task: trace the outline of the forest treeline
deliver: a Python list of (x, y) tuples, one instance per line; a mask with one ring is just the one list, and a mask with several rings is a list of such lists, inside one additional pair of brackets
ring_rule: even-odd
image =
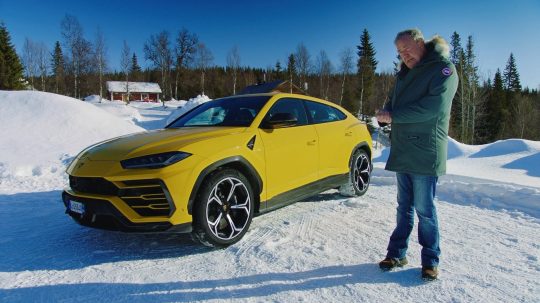
[[(188, 99), (199, 94), (207, 94), (211, 99), (235, 94), (246, 86), (276, 80), (288, 80), (305, 90), (307, 94), (337, 103), (356, 115), (372, 115), (386, 103), (393, 87), (399, 59), (394, 62), (395, 70), (377, 71), (376, 52), (367, 29), (363, 30), (355, 47), (342, 49), (337, 62), (332, 62), (324, 50), (313, 53), (301, 42), (282, 63), (279, 59), (264, 68), (242, 66), (240, 50), (235, 46), (228, 51), (225, 66), (215, 66), (212, 52), (199, 38), (196, 33), (183, 28), (174, 33), (163, 31), (149, 36), (143, 45), (131, 46), (124, 40), (120, 58), (109, 58), (103, 31), (98, 28), (92, 40), (87, 38), (81, 25), (75, 16), (67, 15), (60, 22), (62, 40), (44, 43), (26, 38), (21, 53), (17, 54), (6, 25), (0, 22), (0, 89), (8, 90), (31, 89), (61, 94), (80, 99), (86, 96), (95, 94), (108, 98), (105, 85), (106, 81), (139, 81), (159, 83), (163, 91), (162, 100)], [(459, 87), (453, 102), (450, 130), (450, 136), (461, 142), (469, 144), (482, 144), (502, 139), (517, 138), (540, 140), (540, 96), (537, 89), (522, 88), (514, 54), (510, 54), (502, 70), (498, 69), (494, 75), (483, 76), (479, 74), (475, 49), (475, 40), (470, 35), (464, 39), (455, 31), (449, 40), (451, 61), (456, 65), (459, 78)], [(131, 49), (135, 47), (144, 49), (144, 58), (138, 58)], [(143, 69), (138, 62), (143, 59), (151, 65)], [(111, 65), (120, 66), (119, 70), (111, 70)]]

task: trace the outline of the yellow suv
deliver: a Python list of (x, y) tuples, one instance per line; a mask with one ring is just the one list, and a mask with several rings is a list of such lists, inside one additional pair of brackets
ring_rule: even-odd
[(83, 150), (68, 167), (69, 187), (63, 193), (63, 200), (68, 214), (81, 225), (114, 230), (148, 232), (154, 231), (193, 232), (194, 238), (208, 246), (226, 246), (240, 240), (248, 229), (253, 216), (269, 211), (333, 188), (339, 188), (344, 195), (359, 196), (364, 194), (370, 183), (372, 143), (365, 124), (336, 104), (308, 96), (276, 92), (259, 94), (238, 95), (206, 102), (187, 112), (163, 129), (124, 136), (99, 143)]

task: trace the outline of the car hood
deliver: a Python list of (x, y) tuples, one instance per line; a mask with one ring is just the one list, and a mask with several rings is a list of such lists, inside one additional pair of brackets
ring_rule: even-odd
[(117, 161), (140, 156), (180, 150), (193, 143), (218, 137), (230, 135), (244, 131), (246, 128), (230, 127), (186, 127), (182, 128), (174, 128), (151, 131), (124, 136), (105, 141), (89, 148), (78, 157), (84, 157), (94, 161)]

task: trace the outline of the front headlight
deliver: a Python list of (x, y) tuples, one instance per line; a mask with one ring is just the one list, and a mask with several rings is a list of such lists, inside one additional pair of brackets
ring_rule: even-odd
[(162, 168), (168, 166), (184, 159), (192, 155), (185, 152), (176, 151), (174, 152), (169, 152), (158, 154), (150, 155), (128, 159), (120, 161), (122, 167), (125, 169), (150, 168), (151, 169), (158, 168)]

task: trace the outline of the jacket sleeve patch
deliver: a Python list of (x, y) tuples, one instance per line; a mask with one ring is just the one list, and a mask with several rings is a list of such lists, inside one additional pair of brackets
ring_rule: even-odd
[(442, 73), (443, 75), (448, 77), (449, 76), (453, 74), (451, 73), (453, 73), (451, 68), (447, 67), (446, 67), (442, 69)]

